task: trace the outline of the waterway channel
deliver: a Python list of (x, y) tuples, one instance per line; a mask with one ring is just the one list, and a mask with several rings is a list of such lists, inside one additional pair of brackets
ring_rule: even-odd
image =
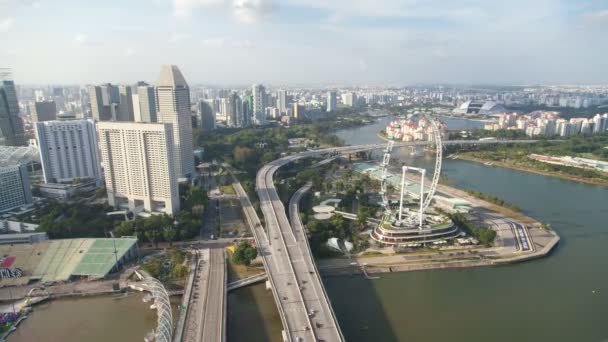
[[(371, 281), (356, 277), (329, 277), (324, 280), (347, 341), (608, 341), (608, 231), (607, 218), (608, 188), (580, 183), (458, 160), (444, 160), (443, 171), (455, 187), (473, 189), (495, 195), (522, 208), (526, 214), (551, 225), (562, 238), (559, 247), (547, 258), (511, 266), (385, 274), (378, 280)], [(337, 133), (348, 144), (368, 143), (384, 125), (385, 121), (359, 128), (355, 135), (351, 130)], [(451, 119), (450, 129), (466, 129), (471, 122)], [(429, 161), (421, 158), (413, 161), (426, 166)]]
[[(445, 159), (443, 171), (453, 186), (477, 190), (497, 196), (522, 208), (526, 214), (551, 225), (561, 237), (561, 242), (548, 258), (508, 266), (384, 274), (377, 280), (366, 280), (359, 276), (349, 277), (328, 277), (323, 279), (347, 341), (608, 341), (608, 208), (608, 188), (585, 184), (512, 170), (491, 167), (465, 161)], [(232, 295), (247, 306), (234, 305), (231, 315), (243, 314), (229, 331), (246, 329), (252, 333), (250, 340), (263, 341), (280, 334), (280, 321), (272, 310), (264, 306), (273, 304), (271, 294), (259, 284), (257, 290)], [(338, 132), (338, 136), (348, 144), (363, 144), (380, 142), (377, 134), (391, 118), (384, 118), (375, 124)], [(444, 118), (449, 129), (460, 130), (480, 127), (480, 122)], [(431, 159), (423, 157), (409, 160), (414, 164), (426, 167), (432, 165)], [(265, 305), (258, 309), (249, 306), (259, 304)], [(231, 341), (246, 340), (234, 337)]]
[(137, 293), (131, 293), (126, 297), (102, 296), (54, 300), (36, 305), (28, 318), (21, 323), (16, 331), (9, 336), (8, 342), (51, 341), (72, 342), (143, 341), (145, 335), (156, 327), (156, 311), (149, 308), (150, 304), (142, 302), (143, 294)]

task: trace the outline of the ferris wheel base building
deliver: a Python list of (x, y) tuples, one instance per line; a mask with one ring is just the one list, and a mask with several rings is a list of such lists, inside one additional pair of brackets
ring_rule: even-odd
[[(461, 236), (461, 230), (450, 219), (443, 215), (426, 213), (424, 224), (421, 230), (416, 223), (409, 226), (401, 226), (395, 223), (384, 222), (376, 227), (370, 234), (371, 239), (383, 244), (412, 247), (430, 243), (439, 244), (447, 240), (455, 239)], [(417, 216), (416, 212), (413, 216)]]

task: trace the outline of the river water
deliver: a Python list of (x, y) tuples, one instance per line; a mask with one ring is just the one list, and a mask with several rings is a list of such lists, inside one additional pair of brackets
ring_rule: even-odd
[[(509, 266), (383, 274), (379, 280), (366, 280), (359, 276), (323, 278), (346, 341), (566, 341), (607, 342), (608, 335), (608, 188), (462, 161), (445, 159), (442, 170), (455, 187), (472, 189), (495, 195), (522, 208), (526, 214), (552, 226), (561, 237), (561, 242), (549, 257)], [(240, 289), (230, 295), (229, 341), (276, 341), (281, 328), (270, 292), (259, 285), (246, 291)], [(391, 118), (383, 118), (377, 123), (336, 133), (348, 144), (367, 144), (382, 141), (376, 136)], [(481, 122), (443, 118), (449, 129), (458, 130), (480, 128)], [(433, 162), (432, 157), (411, 158), (408, 153), (400, 153), (413, 164), (429, 169)]]
[[(608, 188), (504, 169), (459, 160), (444, 160), (443, 172), (456, 187), (472, 189), (495, 195), (522, 208), (526, 214), (551, 225), (562, 239), (556, 250), (547, 258), (509, 266), (385, 274), (378, 280), (369, 281), (358, 277), (327, 277), (325, 283), (347, 341), (608, 341), (608, 231), (607, 220)], [(386, 118), (376, 124), (337, 133), (348, 144), (378, 143), (377, 133), (388, 122)], [(454, 119), (447, 124), (450, 129), (465, 129), (472, 123)], [(428, 166), (428, 160), (420, 157), (420, 165)]]
[(34, 306), (34, 310), (29, 316), (8, 339), (9, 342), (40, 342), (44, 341), (55, 342), (70, 342), (143, 341), (145, 335), (156, 327), (156, 311), (149, 308), (150, 303), (144, 303), (142, 294), (132, 293), (127, 297), (121, 297), (103, 296), (54, 300)]

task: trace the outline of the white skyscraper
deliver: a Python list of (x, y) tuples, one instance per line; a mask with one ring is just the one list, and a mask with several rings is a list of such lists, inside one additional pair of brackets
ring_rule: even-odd
[(265, 113), (267, 105), (266, 100), (266, 96), (265, 87), (262, 85), (255, 84), (252, 86), (253, 100), (253, 110), (254, 124), (259, 125), (263, 125), (265, 122)]
[(35, 123), (36, 137), (38, 142), (45, 183), (69, 182), (76, 178), (90, 178), (100, 182), (102, 178), (97, 142), (97, 137), (94, 120), (47, 121)]
[(194, 163), (192, 133), (192, 126), (190, 106), (190, 97), (189, 88), (182, 74), (176, 65), (163, 65), (156, 86), (156, 106), (158, 114), (156, 119), (161, 123), (169, 123), (172, 125), (175, 156), (174, 163), (176, 176), (180, 178), (187, 178), (191, 176), (194, 171)]
[(173, 164), (176, 159), (174, 152), (173, 133), (171, 124), (140, 123), (98, 122), (99, 145), (104, 166), (104, 172), (109, 204), (117, 208), (128, 207), (131, 211), (163, 212), (174, 216), (179, 210), (179, 197), (176, 174)]
[(352, 107), (355, 105), (357, 97), (355, 93), (349, 92), (351, 93), (348, 93), (342, 94), (342, 102), (347, 106)]

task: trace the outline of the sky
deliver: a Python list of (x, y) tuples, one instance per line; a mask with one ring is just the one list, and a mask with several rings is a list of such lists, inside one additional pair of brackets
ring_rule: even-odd
[(140, 80), (155, 82), (162, 64), (177, 64), (190, 84), (229, 85), (260, 83), (275, 85), (407, 85), (425, 83), (470, 84), (608, 84), (608, 0), (251, 0), (0, 0), (0, 67), (12, 68), (15, 81), (22, 84), (128, 83)]

